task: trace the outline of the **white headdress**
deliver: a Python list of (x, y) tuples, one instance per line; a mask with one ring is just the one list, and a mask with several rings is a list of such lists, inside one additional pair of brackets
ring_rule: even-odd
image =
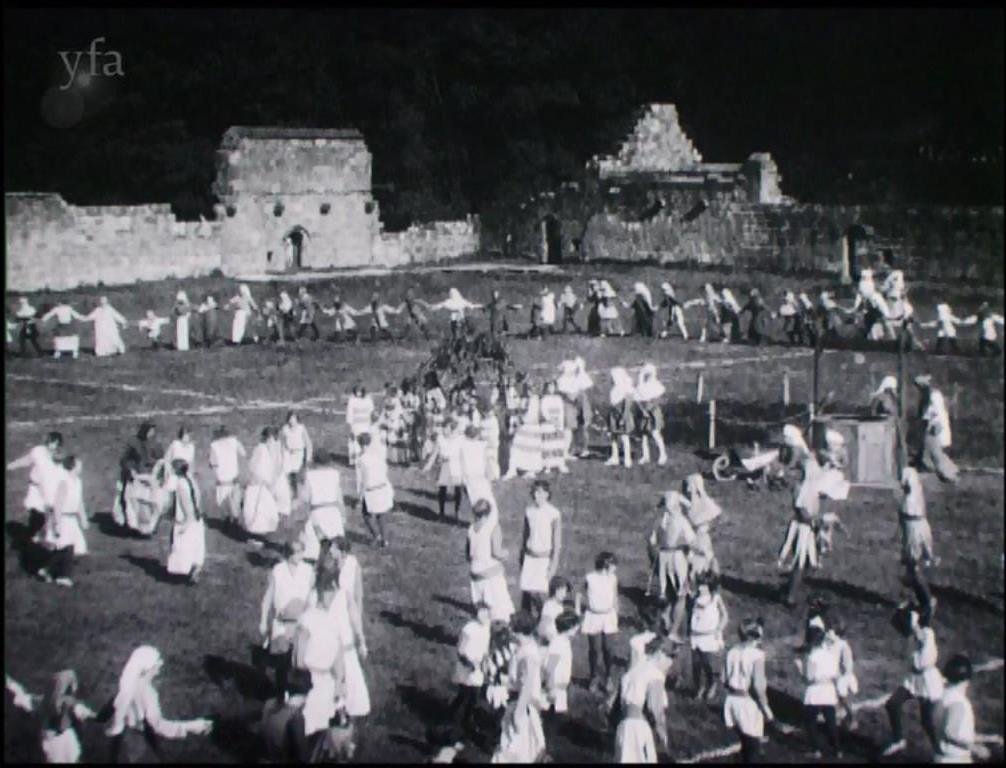
[(462, 297), (459, 291), (456, 287), (451, 287), (448, 292), (450, 301), (461, 301)]
[(601, 284), (601, 295), (607, 298), (613, 298), (616, 296), (615, 292), (610, 283), (606, 280), (602, 280), (600, 286)]
[(643, 297), (649, 307), (653, 310), (653, 303), (651, 294), (649, 289), (643, 282), (636, 282), (634, 285), (634, 292), (638, 295)]
[(783, 440), (785, 444), (793, 448), (800, 448), (809, 454), (809, 449), (801, 431), (796, 425), (788, 424), (783, 427)]
[(662, 282), (661, 287), (662, 291), (667, 295), (674, 297), (675, 293), (672, 285), (668, 282)]
[(139, 694), (145, 685), (149, 685), (149, 680), (144, 678), (162, 663), (161, 653), (154, 646), (143, 645), (135, 649), (130, 656), (120, 676), (118, 690), (113, 704), (114, 712), (111, 724), (106, 732), (110, 737), (120, 734), (127, 725), (134, 725), (143, 714), (136, 711), (136, 702)]
[(709, 282), (704, 285), (704, 291), (705, 291), (707, 303), (714, 304), (718, 302), (718, 297), (714, 288)]
[(728, 287), (724, 287), (722, 290), (723, 303), (736, 312), (739, 312), (740, 308), (736, 299)]
[(614, 367), (610, 372), (613, 384), (609, 397), (610, 404), (614, 406), (619, 404), (634, 392), (634, 388), (632, 380), (625, 368), (621, 367)]
[(945, 319), (949, 318), (952, 314), (949, 304), (945, 303), (941, 303), (936, 306), (937, 314), (940, 319)]
[(186, 293), (183, 289), (177, 292), (176, 298), (176, 302), (185, 303), (189, 303), (189, 301)]
[(240, 284), (239, 287), (239, 293), (246, 298), (250, 298), (251, 294), (250, 289), (247, 284)]
[(560, 373), (556, 380), (556, 387), (559, 392), (571, 398), (576, 396), (579, 392), (576, 361), (574, 360), (563, 360), (559, 365)]
[(694, 473), (685, 478), (685, 487), (691, 502), (691, 508), (688, 516), (692, 525), (696, 527), (710, 523), (722, 514), (722, 509), (706, 492), (702, 475), (698, 473)]
[(828, 448), (836, 448), (845, 444), (845, 438), (838, 431), (831, 429), (827, 429), (825, 432), (825, 442)]
[(892, 375), (887, 375), (882, 380), (878, 388), (873, 396), (877, 397), (886, 391), (896, 393), (898, 386), (898, 381), (896, 376)]
[(579, 392), (580, 391), (584, 391), (591, 388), (594, 385), (592, 379), (587, 372), (585, 365), (585, 361), (582, 357), (578, 357), (574, 360)]
[(646, 363), (641, 368), (638, 375), (635, 390), (635, 395), (638, 400), (647, 401), (655, 400), (663, 395), (666, 390), (665, 386), (657, 379), (657, 367), (651, 363)]

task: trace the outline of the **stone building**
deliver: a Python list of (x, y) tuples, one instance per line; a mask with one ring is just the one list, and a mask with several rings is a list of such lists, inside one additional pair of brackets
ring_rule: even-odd
[(634, 128), (613, 154), (591, 158), (581, 179), (543, 193), (525, 205), (523, 222), (515, 236), (518, 250), (544, 262), (556, 263), (571, 258), (582, 260), (650, 261), (677, 266), (721, 266), (737, 268), (831, 273), (846, 282), (854, 279), (860, 269), (882, 257), (922, 277), (1003, 281), (1003, 207), (895, 206), (836, 206), (797, 202), (782, 193), (782, 178), (769, 152), (754, 152), (742, 163), (707, 163), (681, 127), (674, 104), (650, 104), (641, 111)]
[(64, 289), (83, 284), (114, 284), (202, 275), (218, 270), (229, 276), (366, 266), (398, 266), (454, 259), (480, 251), (480, 225), (475, 215), (458, 221), (418, 223), (401, 232), (385, 232), (379, 217), (379, 207), (372, 194), (372, 158), (362, 135), (357, 130), (260, 127), (232, 127), (225, 132), (217, 153), (213, 191), (218, 201), (214, 221), (180, 222), (166, 205), (74, 206), (52, 193), (6, 193), (5, 200), (7, 286), (13, 290)]

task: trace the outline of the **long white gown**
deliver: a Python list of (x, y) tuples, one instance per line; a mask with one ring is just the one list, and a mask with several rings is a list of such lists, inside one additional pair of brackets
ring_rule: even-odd
[(94, 322), (95, 342), (95, 356), (110, 356), (116, 354), (124, 354), (125, 348), (119, 330), (119, 324), (125, 324), (125, 318), (109, 305), (96, 307), (86, 318)]

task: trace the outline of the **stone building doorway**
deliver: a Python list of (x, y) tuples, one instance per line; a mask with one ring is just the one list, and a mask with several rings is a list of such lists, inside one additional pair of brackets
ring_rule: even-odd
[(284, 269), (288, 271), (296, 271), (304, 268), (306, 247), (310, 237), (309, 232), (303, 227), (298, 225), (289, 230), (283, 239)]
[(543, 263), (550, 264), (561, 264), (563, 260), (561, 226), (557, 216), (548, 213), (541, 221), (541, 228)]
[(859, 224), (854, 224), (848, 228), (843, 238), (843, 266), (842, 275), (854, 281), (858, 280), (861, 269), (867, 267), (865, 258), (868, 248), (868, 244), (871, 234), (867, 227)]

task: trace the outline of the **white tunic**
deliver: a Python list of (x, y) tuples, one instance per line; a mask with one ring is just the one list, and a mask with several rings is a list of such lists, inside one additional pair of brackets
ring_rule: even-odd
[(234, 483), (239, 475), (239, 456), (244, 454), (243, 447), (236, 437), (229, 435), (213, 441), (210, 445), (210, 464), (214, 471), (217, 483), (221, 485), (229, 485)]
[(909, 641), (911, 656), (911, 674), (901, 683), (913, 696), (931, 701), (939, 701), (944, 692), (944, 680), (937, 667), (938, 653), (934, 630), (929, 627), (919, 627)]
[(618, 630), (617, 598), (618, 592), (617, 578), (615, 574), (594, 571), (587, 574), (586, 578), (587, 588), (587, 607), (582, 626), (583, 635), (606, 634), (616, 634)]
[(935, 389), (931, 389), (928, 405), (922, 416), (928, 427), (933, 426), (937, 427), (941, 447), (946, 448), (951, 446), (952, 439), (949, 416), (942, 393)]
[(295, 634), (298, 618), (293, 616), (294, 612), (286, 613), (299, 602), (302, 610), (306, 605), (314, 583), (314, 570), (308, 563), (299, 562), (292, 569), (288, 562), (282, 562), (275, 565), (271, 572), (273, 586), (271, 612), (272, 617), (269, 632), (270, 647), (275, 647), (279, 642), (292, 641)]
[(126, 350), (119, 332), (119, 323), (125, 324), (125, 318), (109, 305), (96, 307), (86, 318), (94, 322), (95, 342), (95, 356), (107, 356), (115, 354), (123, 354)]
[(760, 662), (764, 665), (765, 655), (761, 648), (740, 645), (732, 647), (727, 654), (724, 666), (724, 681), (727, 691), (723, 712), (726, 728), (739, 730), (745, 736), (761, 739), (764, 734), (764, 716), (759, 706), (751, 694), (756, 665)]
[(29, 486), (24, 503), (25, 508), (42, 511), (47, 507), (52, 506), (59, 483), (61, 467), (56, 464), (46, 446), (40, 445), (32, 448), (30, 454), (32, 463), (29, 478)]
[(955, 685), (946, 689), (936, 713), (936, 730), (939, 741), (935, 762), (949, 764), (966, 764), (972, 762), (971, 748), (976, 741), (975, 722), (973, 708), (961, 685)]
[(299, 423), (295, 425), (284, 424), (280, 431), (280, 438), (283, 448), (283, 474), (297, 473), (304, 467), (306, 460), (306, 451), (309, 440), (306, 428), (303, 424)]
[(43, 532), (45, 542), (57, 548), (73, 547), (75, 557), (88, 553), (87, 546), (81, 526), (79, 514), (83, 512), (84, 504), (81, 477), (71, 472), (60, 470), (62, 476), (54, 501), (53, 514), (59, 516), (58, 532), (52, 530), (52, 527), (47, 525)]
[[(454, 684), (480, 688), (484, 681), (484, 674), (482, 668), (482, 661), (488, 655), (490, 640), (490, 627), (473, 620), (465, 624), (458, 642), (457, 651), (459, 658), (456, 664), (453, 679)], [(462, 662), (461, 658), (466, 659), (469, 663)]]
[(492, 535), (497, 525), (495, 520), (489, 519), (483, 523), (481, 529), (476, 529), (475, 523), (469, 526), (468, 533), (470, 580), (470, 589), (473, 605), (484, 601), (490, 608), (491, 616), (494, 621), (507, 621), (514, 610), (504, 573), (503, 566), (492, 554)]
[(705, 599), (700, 596), (694, 603), (690, 623), (690, 644), (692, 649), (708, 653), (718, 653), (724, 648), (724, 644), (721, 623), (725, 623), (726, 611), (722, 598), (718, 593)]
[(307, 609), (300, 619), (299, 626), (308, 632), (308, 640), (302, 652), (304, 666), (310, 671), (312, 687), (306, 698), (303, 710), (306, 736), (328, 727), (329, 720), (336, 714), (336, 694), (335, 681), (332, 673), (341, 645), (340, 631), (332, 614), (320, 606)]
[(369, 448), (358, 459), (356, 464), (357, 482), (357, 489), (362, 496), (366, 504), (368, 514), (377, 515), (391, 511), (394, 505), (394, 491), (389, 479), (386, 453), (382, 446), (373, 442)]
[(346, 705), (347, 714), (351, 717), (362, 717), (370, 714), (370, 698), (359, 657), (350, 616), (350, 610), (347, 595), (341, 588), (328, 609), (338, 629), (338, 636), (342, 646), (345, 667)]
[(374, 403), (370, 396), (359, 397), (352, 395), (347, 402), (346, 421), (350, 428), (351, 434), (355, 437), (364, 432), (369, 431), (371, 424), (371, 416), (374, 410)]
[(541, 592), (548, 593), (548, 571), (554, 544), (553, 539), (553, 524), (560, 516), (559, 510), (550, 503), (546, 502), (540, 507), (533, 505), (527, 507), (525, 517), (529, 532), (525, 550), (520, 580), (521, 591)]
[[(657, 754), (653, 734), (648, 722), (644, 717), (631, 716), (622, 719), (616, 732), (615, 758), (618, 763), (657, 763)], [(666, 707), (666, 694), (663, 690), (664, 674), (649, 661), (644, 658), (627, 671), (620, 682), (620, 691), (623, 707), (632, 707), (641, 711), (645, 705), (649, 688), (652, 683), (659, 683)]]
[(572, 650), (569, 636), (562, 634), (558, 634), (548, 643), (547, 662), (550, 673), (544, 682), (549, 700), (555, 712), (562, 713), (568, 711), (568, 701), (567, 690), (571, 681), (572, 669)]
[(825, 644), (810, 651), (804, 661), (804, 678), (807, 686), (802, 700), (805, 705), (822, 706), (835, 706), (838, 702), (836, 683), (839, 676), (839, 658), (832, 646)]

